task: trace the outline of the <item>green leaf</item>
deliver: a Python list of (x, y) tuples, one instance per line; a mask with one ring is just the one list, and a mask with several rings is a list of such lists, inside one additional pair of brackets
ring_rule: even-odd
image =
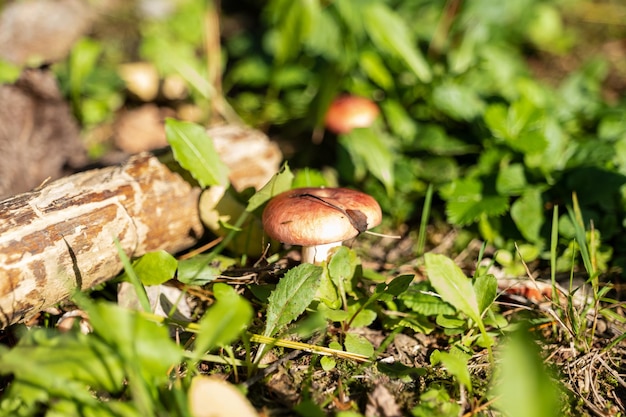
[(421, 282), (409, 287), (407, 291), (399, 295), (398, 298), (403, 302), (406, 307), (415, 312), (425, 316), (450, 315), (457, 311), (450, 305), (439, 297), (432, 293), (433, 290), (427, 282)]
[(362, 13), (368, 35), (378, 50), (387, 52), (393, 56), (405, 62), (407, 65), (423, 83), (429, 83), (432, 78), (432, 74), (428, 64), (416, 46), (416, 41), (412, 39), (412, 35), (404, 20), (384, 3), (380, 2), (370, 2), (365, 5)]
[(496, 181), (496, 189), (499, 194), (504, 195), (519, 195), (526, 189), (527, 183), (523, 164), (517, 163), (505, 166), (500, 169)]
[(450, 397), (447, 390), (443, 388), (439, 389), (435, 388), (431, 388), (420, 395), (419, 404), (414, 408), (411, 411), (413, 417), (454, 417), (462, 414), (463, 408), (453, 400)]
[(428, 279), (433, 287), (442, 298), (444, 300), (466, 315), (476, 323), (480, 322), (480, 312), (478, 303), (474, 289), (471, 282), (454, 262), (449, 258), (443, 255), (428, 253), (424, 255)]
[[(92, 305), (84, 305), (83, 307), (89, 315), (91, 324), (97, 336), (108, 343), (125, 362), (127, 368), (137, 367), (144, 381), (166, 382), (168, 380), (167, 371), (182, 358), (182, 349), (170, 339), (167, 327), (158, 325), (142, 317), (139, 313), (121, 308), (111, 303), (100, 302)], [(159, 346), (158, 350), (153, 348)]]
[[(399, 101), (388, 98), (381, 103), (381, 107), (387, 122), (393, 134), (394, 134), (401, 138), (410, 139), (416, 138), (418, 133), (418, 126), (416, 122), (407, 111), (403, 105)], [(422, 138), (420, 134), (420, 142)]]
[(169, 280), (175, 275), (178, 264), (178, 261), (172, 255), (165, 251), (161, 250), (159, 251), (147, 253), (135, 261), (132, 266), (136, 274), (144, 285), (159, 285)]
[[(113, 348), (95, 337), (76, 332), (62, 334), (45, 329), (36, 329), (23, 335), (16, 346), (0, 354), (0, 372), (4, 375), (12, 374), (14, 378), (12, 384), (28, 384), (31, 388), (30, 395), (55, 396), (71, 396), (87, 403), (93, 398), (86, 386), (90, 386), (94, 389), (104, 389), (111, 393), (121, 392), (123, 385), (124, 375), (123, 367)], [(15, 387), (14, 390), (21, 391), (27, 387)], [(40, 393), (35, 387), (44, 391)]]
[(218, 185), (227, 186), (229, 182), (228, 175), (229, 175), (228, 168), (221, 159), (205, 129), (201, 126), (193, 123), (167, 118), (165, 124), (166, 135), (168, 142), (172, 148), (174, 156), (180, 165), (188, 171), (198, 182), (203, 188), (212, 185)]
[(359, 354), (370, 357), (374, 354), (374, 349), (372, 345), (368, 340), (361, 336), (351, 333), (346, 333), (344, 342), (345, 350), (348, 352)]
[(177, 279), (184, 284), (191, 285), (203, 285), (214, 280), (219, 275), (222, 270), (222, 268), (214, 266), (211, 262), (214, 258), (213, 254), (210, 253), (205, 255), (198, 255), (178, 262), (178, 272)]
[(358, 262), (356, 253), (345, 246), (339, 246), (333, 253), (328, 263), (328, 272), (331, 279), (337, 288), (342, 288), (344, 292), (352, 294), (351, 280), (354, 275)]
[(474, 90), (462, 85), (459, 85), (448, 82), (436, 86), (433, 91), (433, 104), (439, 109), (454, 119), (469, 121), (480, 115), (484, 112), (485, 104), (476, 93)]
[(487, 274), (476, 277), (473, 284), (477, 299), (480, 313), (482, 314), (494, 303), (497, 293), (497, 279), (491, 274)]
[(527, 154), (541, 154), (548, 146), (548, 142), (544, 135), (544, 129), (546, 122), (546, 118), (542, 110), (536, 107), (530, 100), (522, 99), (511, 104), (508, 108), (501, 104), (494, 104), (486, 108), (484, 115), (484, 120), (494, 136), (504, 140), (512, 149)]
[(507, 197), (501, 196), (495, 196), (472, 197), (467, 199), (460, 199), (448, 202), (446, 205), (446, 213), (450, 222), (457, 225), (467, 225), (476, 222), (483, 216), (489, 217), (502, 215), (509, 209), (509, 201)]
[[(348, 311), (350, 318), (350, 327), (353, 328), (366, 327), (370, 325), (375, 321), (377, 317), (377, 313), (373, 310), (366, 308), (359, 310), (361, 306), (358, 304), (353, 304), (349, 306)], [(358, 314), (354, 315), (358, 310)]]
[(446, 213), (450, 222), (459, 225), (465, 225), (473, 223), (479, 220), (485, 216), (489, 217), (501, 215), (505, 213), (509, 207), (509, 198), (505, 196), (491, 195), (483, 195), (482, 191), (483, 185), (479, 178), (461, 178), (450, 183), (441, 188), (441, 196), (448, 201), (446, 205)]
[(379, 85), (383, 90), (388, 91), (392, 88), (394, 81), (393, 77), (385, 65), (380, 55), (371, 50), (367, 50), (361, 53), (359, 62), (361, 67), (372, 81)]
[(325, 173), (317, 170), (306, 167), (297, 171), (293, 180), (292, 186), (293, 188), (314, 187), (325, 187), (331, 186), (327, 177)]
[(324, 356), (320, 359), (320, 363), (321, 365), (323, 370), (327, 372), (335, 368), (336, 364), (336, 359), (331, 356)]
[(294, 176), (290, 170), (288, 164), (285, 162), (279, 171), (258, 191), (249, 199), (246, 211), (251, 212), (255, 210), (273, 197), (281, 193), (290, 189), (294, 178)]
[(19, 77), (21, 73), (21, 67), (4, 60), (0, 59), (0, 83), (5, 84), (14, 83)]
[[(383, 284), (382, 283), (383, 287), (382, 291), (387, 294), (394, 296), (401, 296), (401, 294), (405, 293), (416, 276), (408, 274), (406, 275), (402, 275), (395, 278), (387, 284)], [(379, 292), (379, 288), (377, 285), (376, 292)]]
[(521, 197), (512, 204), (511, 209), (511, 216), (517, 227), (526, 240), (530, 242), (538, 242), (540, 239), (540, 232), (544, 222), (544, 209), (542, 195), (541, 191), (536, 188), (530, 188), (523, 192)]
[(317, 29), (321, 9), (319, 1), (303, 1), (277, 0), (270, 3), (268, 13), (277, 32), (275, 38), (275, 52), (276, 60), (279, 64), (283, 64), (289, 59), (294, 57), (298, 54), (309, 35)]
[[(468, 368), (468, 358), (460, 354), (453, 354), (436, 350), (432, 354), (430, 359), (432, 366), (440, 363), (446, 368), (447, 372), (454, 376), (457, 380), (467, 388), (470, 393), (472, 390), (471, 377)], [(458, 348), (454, 351), (458, 352)]]
[(389, 144), (384, 141), (381, 134), (376, 132), (370, 128), (360, 128), (339, 136), (339, 142), (344, 149), (348, 152), (353, 161), (363, 162), (367, 171), (373, 175), (376, 179), (380, 180), (385, 187), (389, 195), (392, 195), (394, 190), (394, 163), (397, 157)]
[(323, 271), (322, 267), (311, 264), (301, 264), (287, 272), (284, 277), (280, 280), (275, 289), (269, 297), (266, 317), (265, 336), (272, 336), (282, 327), (298, 318), (309, 305), (314, 298), (318, 288)]
[(555, 377), (545, 367), (537, 344), (527, 336), (531, 333), (525, 327), (514, 333), (511, 338), (502, 343), (500, 357), (491, 388), (491, 397), (495, 399), (495, 406), (506, 415), (512, 417), (554, 417), (562, 415), (559, 397), (559, 386)]
[(199, 322), (200, 330), (195, 341), (194, 354), (198, 358), (207, 352), (212, 350), (220, 346), (227, 345), (233, 341), (246, 329), (252, 318), (253, 311), (248, 301), (236, 293), (234, 289), (226, 284), (218, 283), (213, 286), (213, 290), (217, 301), (210, 307)]

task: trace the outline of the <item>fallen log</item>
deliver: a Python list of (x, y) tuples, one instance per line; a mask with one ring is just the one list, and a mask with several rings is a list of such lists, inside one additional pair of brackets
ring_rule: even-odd
[(144, 153), (133, 157), (125, 165), (88, 171), (60, 179), (33, 191), (11, 197), (0, 202), (0, 328), (27, 319), (41, 310), (67, 298), (73, 291), (87, 289), (117, 275), (123, 268), (114, 242), (117, 238), (127, 256), (136, 257), (148, 252), (161, 249), (174, 253), (191, 247), (204, 232), (198, 213), (199, 188), (193, 187), (180, 176), (172, 171), (153, 154)]

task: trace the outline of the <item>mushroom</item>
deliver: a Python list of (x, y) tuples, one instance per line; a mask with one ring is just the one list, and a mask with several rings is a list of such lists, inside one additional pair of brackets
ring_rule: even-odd
[(374, 198), (362, 192), (344, 188), (298, 188), (281, 193), (270, 200), (263, 212), (262, 219), (264, 229), (270, 237), (284, 243), (302, 246), (302, 262), (309, 263), (321, 263), (327, 259), (331, 248), (341, 245), (343, 241), (350, 239), (367, 230), (380, 224), (382, 217), (381, 208)]
[(348, 133), (355, 128), (363, 128), (371, 126), (380, 113), (378, 106), (371, 100), (364, 97), (349, 95), (343, 95), (334, 100), (330, 106), (326, 114), (325, 125), (327, 129), (336, 134)]

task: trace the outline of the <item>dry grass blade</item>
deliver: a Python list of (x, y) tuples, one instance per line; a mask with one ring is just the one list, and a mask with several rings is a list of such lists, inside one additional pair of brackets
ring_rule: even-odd
[(352, 360), (363, 363), (371, 362), (367, 356), (359, 354), (318, 346), (300, 342), (291, 341), (269, 337), (258, 335), (252, 335), (250, 339), (252, 342), (300, 350), (311, 353), (327, 356), (333, 356), (339, 358)]

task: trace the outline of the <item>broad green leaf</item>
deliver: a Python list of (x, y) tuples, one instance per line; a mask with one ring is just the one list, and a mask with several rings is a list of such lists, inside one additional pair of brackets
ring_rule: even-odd
[(316, 23), (318, 27), (323, 27), (325, 30), (311, 30), (308, 34), (305, 43), (308, 53), (315, 55), (320, 55), (329, 61), (340, 61), (343, 56), (345, 49), (336, 47), (343, 42), (341, 30), (339, 23), (334, 17), (333, 13), (328, 13), (326, 7), (322, 12), (316, 15), (317, 21)]
[(414, 171), (423, 181), (434, 184), (444, 184), (459, 178), (460, 168), (457, 161), (453, 157), (443, 156), (432, 156), (415, 162), (413, 159), (411, 162), (414, 167)]
[(418, 150), (424, 150), (436, 155), (463, 155), (478, 151), (477, 147), (449, 135), (442, 126), (433, 124), (428, 124), (420, 127), (414, 137), (414, 141), (408, 148)]
[(314, 169), (308, 168), (304, 168), (297, 171), (293, 180), (292, 186), (293, 188), (314, 187), (327, 187), (332, 186), (329, 180), (332, 180), (332, 178), (328, 179), (326, 174), (320, 171)]
[(298, 318), (309, 305), (314, 298), (318, 288), (323, 271), (322, 267), (311, 264), (302, 264), (289, 270), (279, 282), (269, 298), (266, 317), (265, 336), (272, 336), (282, 327)]
[(337, 309), (341, 307), (342, 303), (338, 288), (334, 283), (329, 273), (328, 272), (328, 268), (324, 268), (321, 274), (320, 280), (315, 298), (323, 302), (328, 308), (333, 309)]
[(511, 207), (511, 216), (522, 236), (530, 242), (538, 242), (540, 239), (540, 234), (541, 228), (544, 222), (544, 209), (542, 195), (541, 191), (536, 188), (528, 188), (519, 199), (514, 202)]
[(323, 303), (318, 303), (316, 307), (318, 312), (327, 320), (335, 322), (343, 322), (347, 321), (350, 317), (350, 315), (347, 311), (342, 309), (337, 309), (341, 306), (339, 305), (335, 307), (328, 307), (327, 303), (321, 302)]
[(433, 104), (439, 109), (445, 113), (453, 119), (469, 121), (480, 115), (482, 115), (485, 107), (484, 103), (472, 88), (447, 82), (436, 86), (433, 91)]
[(481, 275), (475, 278), (473, 286), (475, 291), (479, 309), (480, 313), (482, 314), (492, 305), (495, 300), (497, 293), (497, 281), (495, 277), (491, 274), (487, 274), (485, 275)]
[(359, 62), (361, 67), (372, 81), (379, 85), (383, 90), (388, 91), (392, 88), (394, 81), (393, 77), (385, 65), (380, 55), (371, 50), (367, 50), (361, 53)]
[(496, 103), (487, 107), (484, 114), (484, 120), (494, 136), (498, 138), (505, 139), (510, 137), (512, 133), (511, 134), (508, 122), (508, 111), (507, 107), (500, 103)]
[(445, 329), (451, 329), (456, 331), (454, 332), (446, 332), (446, 334), (451, 334), (460, 333), (466, 329), (467, 320), (463, 318), (457, 314), (453, 315), (447, 315), (441, 314), (436, 316), (436, 324), (441, 327)]
[(516, 150), (525, 154), (540, 154), (547, 148), (548, 144), (542, 129), (536, 129), (529, 131), (525, 131), (515, 138), (509, 139), (508, 143), (512, 149)]
[[(391, 131), (397, 136), (408, 140), (416, 138), (418, 133), (418, 126), (416, 122), (409, 114), (403, 105), (399, 101), (391, 99), (386, 99), (381, 103), (381, 107)], [(422, 140), (421, 134), (419, 140)]]
[(168, 142), (172, 148), (174, 156), (178, 163), (190, 173), (198, 182), (203, 188), (212, 185), (218, 185), (227, 186), (229, 181), (228, 176), (229, 175), (228, 168), (221, 159), (205, 129), (201, 126), (193, 123), (167, 118), (165, 124), (166, 135)]
[(456, 403), (450, 396), (445, 388), (431, 388), (420, 395), (419, 404), (414, 408), (411, 411), (413, 417), (454, 417), (462, 414), (463, 410), (461, 405)]
[(376, 179), (380, 180), (385, 187), (389, 195), (392, 195), (394, 190), (394, 164), (396, 156), (390, 145), (384, 141), (381, 134), (370, 128), (360, 128), (339, 136), (339, 142), (343, 148), (347, 151), (352, 159), (357, 162), (362, 161), (367, 171), (373, 175)]
[(480, 314), (479, 307), (475, 292), (471, 282), (454, 262), (454, 261), (444, 255), (428, 253), (424, 255), (428, 279), (433, 287), (442, 298), (444, 300), (466, 315), (476, 323), (480, 323)]
[(342, 289), (347, 293), (353, 294), (351, 282), (355, 272), (358, 262), (356, 253), (345, 246), (339, 246), (333, 253), (328, 263), (328, 272), (333, 282), (337, 288)]
[(532, 334), (526, 329), (520, 329), (508, 339), (502, 343), (500, 358), (491, 387), (491, 395), (495, 400), (496, 407), (506, 415), (512, 417), (554, 417), (562, 415), (561, 409), (558, 379), (546, 369), (538, 345), (527, 335)]
[(434, 323), (424, 316), (420, 315), (409, 315), (411, 316), (404, 317), (398, 320), (396, 324), (391, 327), (396, 328), (407, 328), (412, 330), (417, 333), (428, 334), (432, 333), (436, 328)]
[(374, 349), (372, 345), (368, 340), (361, 336), (351, 333), (346, 333), (344, 342), (345, 350), (348, 352), (359, 354), (370, 357), (374, 354)]
[(371, 325), (377, 317), (377, 315), (375, 311), (368, 308), (363, 308), (362, 303), (357, 302), (349, 305), (347, 311), (349, 316), (349, 320), (350, 328), (354, 328), (365, 327)]
[[(330, 356), (323, 356), (320, 360), (322, 367), (325, 371), (328, 371), (332, 369), (336, 366), (336, 361), (334, 357)], [(336, 341), (333, 341), (329, 343), (328, 348), (340, 351), (344, 350), (343, 349), (341, 345), (341, 344)]]
[(449, 304), (433, 293), (433, 289), (429, 286), (427, 282), (420, 282), (410, 287), (403, 293), (398, 296), (407, 308), (421, 315), (427, 316), (444, 315), (450, 315), (455, 313), (455, 309)]
[(368, 35), (379, 51), (384, 51), (397, 58), (405, 62), (407, 65), (423, 83), (429, 83), (432, 78), (432, 74), (428, 64), (417, 47), (417, 42), (413, 38), (411, 33), (404, 20), (384, 3), (380, 2), (370, 2), (365, 5), (362, 13), (365, 22)]
[(203, 316), (199, 323), (200, 329), (196, 338), (194, 349), (195, 356), (199, 358), (203, 354), (216, 348), (232, 342), (245, 330), (252, 318), (252, 308), (247, 300), (237, 294), (234, 289), (226, 284), (218, 283), (213, 286), (216, 301), (207, 311)]
[(304, 43), (313, 31), (318, 27), (318, 23), (321, 10), (320, 3), (317, 1), (306, 0), (302, 1), (280, 0), (272, 1), (267, 11), (276, 31), (274, 40), (275, 56), (278, 63), (282, 64), (299, 53)]
[[(416, 276), (407, 274), (396, 277), (387, 284), (383, 284), (382, 292), (395, 296), (400, 296), (407, 291), (407, 290), (415, 277)], [(377, 285), (376, 292), (379, 292), (379, 288)]]
[(511, 104), (508, 108), (501, 104), (494, 104), (486, 108), (484, 115), (484, 120), (494, 136), (503, 140), (514, 150), (527, 154), (541, 154), (548, 146), (548, 142), (544, 135), (544, 129), (546, 122), (546, 118), (542, 110), (536, 107), (530, 100), (522, 99)]
[(523, 164), (515, 163), (503, 167), (499, 170), (496, 182), (496, 189), (499, 194), (504, 195), (520, 195), (527, 187), (527, 183)]
[[(144, 382), (148, 381), (163, 382), (168, 380), (167, 371), (182, 358), (182, 349), (170, 339), (167, 327), (158, 325), (144, 318), (137, 312), (124, 309), (110, 303), (99, 302), (92, 305), (83, 306), (89, 315), (91, 324), (95, 334), (113, 348), (116, 352), (125, 362), (126, 368), (132, 370), (136, 368)], [(160, 346), (156, 350), (154, 346)]]
[(11, 63), (0, 58), (0, 83), (5, 84), (9, 84), (15, 82), (19, 77), (21, 73), (21, 67), (17, 65)]
[[(3, 352), (0, 356), (0, 372), (4, 375), (12, 374), (14, 379), (9, 388), (16, 393), (27, 391), (32, 395), (50, 396), (71, 396), (87, 403), (91, 402), (93, 397), (87, 387), (95, 389), (103, 389), (111, 393), (120, 392), (123, 388), (124, 373), (123, 366), (113, 347), (92, 336), (86, 336), (79, 332), (70, 332), (62, 334), (45, 329), (34, 329), (30, 332), (24, 334), (17, 345)], [(38, 392), (37, 386), (44, 392)]]
[(468, 368), (468, 358), (458, 354), (453, 354), (436, 350), (432, 353), (430, 361), (433, 366), (440, 363), (446, 368), (447, 372), (454, 376), (457, 380), (467, 388), (470, 393), (472, 390), (471, 377)]
[(172, 255), (165, 251), (161, 250), (159, 251), (151, 252), (142, 256), (133, 263), (132, 267), (139, 278), (144, 285), (159, 285), (171, 279), (175, 275), (178, 264), (178, 261)]
[(336, 361), (334, 357), (330, 356), (324, 356), (320, 359), (320, 363), (323, 370), (327, 372), (335, 368), (336, 364)]
[(258, 191), (249, 199), (246, 211), (251, 212), (255, 210), (273, 197), (281, 193), (290, 189), (294, 178), (294, 176), (291, 172), (287, 163), (285, 162), (279, 171)]
[(101, 43), (89, 38), (84, 38), (75, 43), (71, 51), (69, 65), (70, 63), (70, 88), (73, 99), (77, 99), (84, 84), (89, 74), (93, 71), (102, 50)]
[(472, 196), (466, 199), (462, 198), (450, 201), (446, 205), (446, 213), (450, 222), (459, 225), (467, 225), (475, 222), (479, 220), (484, 216), (490, 217), (502, 215), (509, 209), (509, 202), (508, 197), (491, 195), (492, 196)]
[(482, 195), (482, 184), (479, 179), (472, 177), (465, 178), (460, 178), (441, 187), (440, 192), (443, 199), (448, 201), (459, 200), (469, 200), (467, 199), (478, 200)]
[(225, 268), (222, 268), (221, 265), (215, 266), (212, 261), (216, 258), (210, 253), (205, 255), (198, 255), (191, 258), (182, 260), (178, 262), (178, 272), (177, 279), (184, 284), (191, 285), (203, 285), (214, 280)]

